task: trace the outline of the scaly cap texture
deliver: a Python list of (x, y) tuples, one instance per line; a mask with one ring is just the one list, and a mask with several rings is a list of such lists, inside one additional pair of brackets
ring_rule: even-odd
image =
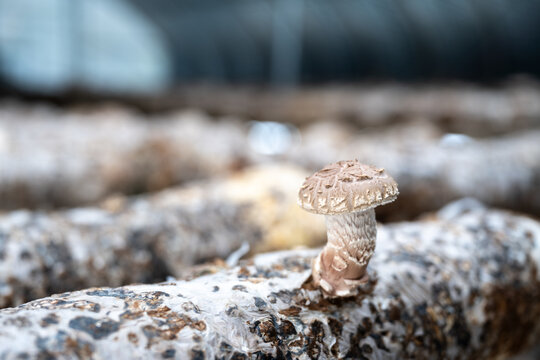
[(381, 205), (394, 201), (399, 193), (395, 180), (387, 174), (384, 169), (361, 163), (357, 160), (346, 160), (330, 164), (306, 179), (299, 191), (298, 198), (298, 204), (307, 211), (318, 214), (336, 214), (366, 210)]

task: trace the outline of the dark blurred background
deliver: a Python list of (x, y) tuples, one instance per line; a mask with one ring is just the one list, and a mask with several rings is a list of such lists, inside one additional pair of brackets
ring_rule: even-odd
[(540, 194), (535, 186), (540, 180), (540, 83), (540, 1), (480, 0), (376, 0), (309, 0), (150, 0), (0, 0), (0, 209), (69, 207), (93, 203), (111, 194), (134, 194), (147, 193), (187, 182), (229, 174), (247, 167), (273, 162), (294, 164), (310, 172), (338, 159), (355, 158), (387, 168), (400, 183), (401, 197), (380, 219), (410, 219), (466, 195), (494, 205), (540, 215)]
[(408, 82), (462, 80), (493, 83), (517, 74), (540, 75), (540, 1), (470, 0), (351, 1), (293, 0), (182, 0), (64, 0), (20, 1), (0, 0), (0, 77), (4, 93), (25, 93), (57, 94), (74, 91), (104, 94), (152, 93), (191, 83), (282, 85), (296, 86), (305, 84), (350, 83), (361, 81), (395, 80)]

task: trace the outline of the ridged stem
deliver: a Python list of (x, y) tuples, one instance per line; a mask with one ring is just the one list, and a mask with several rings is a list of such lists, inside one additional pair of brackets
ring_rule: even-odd
[(366, 269), (375, 248), (377, 230), (374, 209), (369, 209), (364, 211), (335, 215), (327, 215), (326, 218), (328, 243), (319, 256), (315, 259), (313, 269), (313, 277), (316, 285), (321, 286), (326, 293), (333, 296), (344, 296), (351, 295), (357, 286), (367, 281)]

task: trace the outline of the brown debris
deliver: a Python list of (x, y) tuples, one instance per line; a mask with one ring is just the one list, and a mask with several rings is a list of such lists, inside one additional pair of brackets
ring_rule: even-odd
[(287, 316), (296, 316), (300, 313), (302, 309), (300, 307), (292, 306), (292, 307), (285, 309), (279, 311), (280, 314)]

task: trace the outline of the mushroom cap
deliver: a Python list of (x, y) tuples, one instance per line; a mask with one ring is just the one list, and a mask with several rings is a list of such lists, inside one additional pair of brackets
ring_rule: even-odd
[(387, 174), (385, 170), (371, 165), (365, 165), (356, 160), (345, 160), (328, 165), (306, 179), (299, 191), (298, 198), (298, 204), (304, 209), (312, 213), (329, 215), (360, 211), (370, 209), (394, 201), (399, 193), (395, 180)]

